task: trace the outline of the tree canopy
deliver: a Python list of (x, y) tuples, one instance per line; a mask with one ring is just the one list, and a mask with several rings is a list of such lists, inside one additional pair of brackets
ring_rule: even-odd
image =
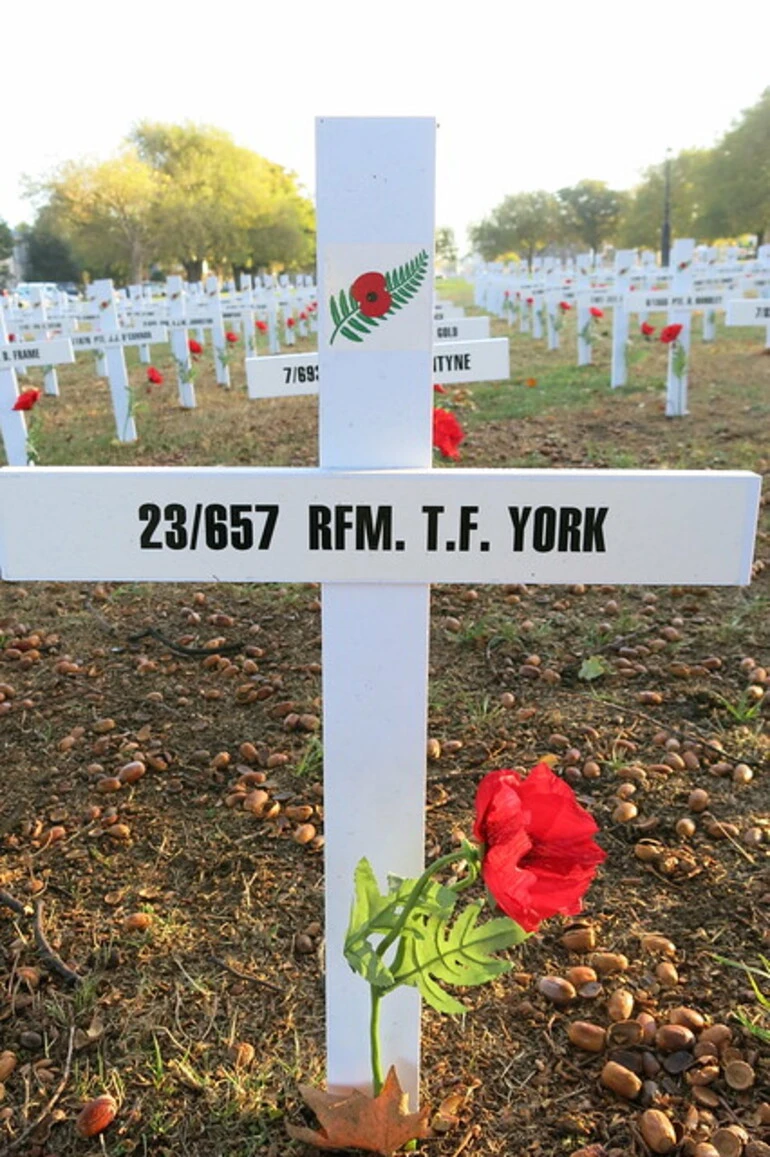
[(493, 260), (515, 251), (531, 266), (532, 258), (559, 238), (561, 222), (558, 199), (552, 194), (542, 190), (509, 195), (479, 224), (470, 229), (471, 242), (485, 260)]
[(581, 243), (589, 250), (600, 251), (603, 244), (614, 237), (619, 218), (628, 200), (628, 194), (611, 189), (603, 181), (583, 179), (574, 186), (560, 189), (557, 195), (561, 204), (565, 236)]
[(204, 261), (214, 270), (232, 272), (269, 267), (306, 267), (314, 258), (314, 214), (312, 204), (299, 189), (295, 177), (280, 166), (236, 144), (228, 133), (206, 126), (144, 122), (136, 126), (116, 157), (100, 163), (68, 162), (32, 191), (44, 200), (34, 226), (69, 247), (75, 260), (93, 275), (109, 275), (121, 280), (142, 281), (153, 264), (173, 269), (182, 266), (190, 280), (199, 279)]
[(0, 219), (0, 260), (4, 260), (11, 256), (13, 252), (13, 235), (11, 229), (4, 220)]
[[(666, 162), (647, 167), (636, 187), (629, 192), (613, 190), (600, 180), (586, 179), (553, 195), (544, 191), (508, 195), (486, 218), (470, 230), (471, 242), (485, 260), (494, 260), (515, 251), (528, 260), (551, 244), (576, 243), (598, 251), (607, 244), (625, 247), (659, 247), (664, 209)], [(669, 159), (671, 223), (673, 237), (692, 237), (702, 242), (754, 233), (760, 245), (770, 231), (770, 88), (765, 89), (757, 103), (743, 112), (712, 149), (685, 149)]]

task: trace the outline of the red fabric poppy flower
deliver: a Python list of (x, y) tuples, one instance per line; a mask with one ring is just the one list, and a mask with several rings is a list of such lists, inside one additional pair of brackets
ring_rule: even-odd
[(604, 313), (602, 309), (598, 307), (592, 306), (589, 311), (593, 318), (600, 319), (604, 317)]
[(557, 914), (572, 915), (581, 911), (581, 901), (606, 853), (593, 841), (598, 827), (592, 817), (579, 805), (571, 788), (544, 763), (539, 763), (524, 780), (513, 770), (494, 771), (485, 776), (477, 790), (474, 838), (485, 845), (482, 872), (487, 888), (501, 909), (527, 931), (534, 931), (544, 919)]
[(163, 383), (164, 379), (163, 373), (153, 366), (147, 368), (147, 379), (149, 383), (159, 385)]
[(31, 411), (37, 403), (41, 395), (42, 391), (37, 388), (31, 388), (21, 392), (16, 399), (12, 408), (13, 411)]
[(268, 327), (266, 322), (259, 320), (255, 320), (255, 326), (259, 332), (263, 333), (267, 332)]
[(295, 325), (295, 321), (294, 317), (289, 316), (286, 320), (286, 326), (289, 328), (293, 328)]
[(535, 302), (533, 297), (528, 297), (524, 300), (526, 300), (526, 304), (531, 305)]
[(196, 356), (203, 353), (203, 346), (196, 340), (192, 338), (188, 340), (188, 348), (190, 353)]
[(571, 304), (565, 301), (559, 301), (559, 307), (564, 313), (572, 309)]
[(368, 317), (377, 318), (384, 316), (392, 306), (392, 298), (386, 287), (386, 280), (383, 274), (376, 272), (368, 272), (359, 276), (350, 287), (350, 295), (356, 302), (361, 313)]
[(445, 387), (440, 384), (434, 384), (434, 392), (439, 393), (445, 394), (447, 392)]
[(16, 335), (12, 333), (11, 333), (7, 335), (7, 339), (9, 343), (15, 342), (16, 340)]
[(510, 291), (505, 289), (504, 294), (504, 298), (509, 300), (510, 296)]
[(225, 338), (227, 342), (233, 344), (239, 341), (239, 335), (234, 332), (230, 331), (225, 331)]
[(640, 326), (640, 330), (642, 334), (647, 337), (651, 336), (654, 334), (656, 327), (647, 322), (642, 322)]
[(433, 446), (445, 457), (456, 460), (460, 457), (458, 447), (465, 437), (464, 430), (455, 415), (451, 412), (438, 407), (433, 409)]
[(308, 315), (306, 311), (302, 311), (299, 316), (301, 321), (306, 321), (308, 317)]
[(662, 329), (660, 336), (660, 341), (665, 344), (669, 344), (675, 341), (679, 336), (683, 328), (683, 324), (669, 324)]

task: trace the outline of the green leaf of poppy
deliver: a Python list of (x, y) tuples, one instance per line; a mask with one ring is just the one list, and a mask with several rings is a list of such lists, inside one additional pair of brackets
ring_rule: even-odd
[(391, 967), (395, 984), (404, 984), (417, 987), (426, 1001), (438, 1011), (455, 1014), (467, 1011), (464, 1005), (447, 994), (438, 982), (459, 986), (473, 986), (482, 984), (510, 970), (511, 962), (495, 958), (492, 953), (522, 942), (527, 936), (524, 930), (508, 917), (497, 918), (479, 925), (477, 921), (483, 907), (477, 902), (465, 907), (450, 928), (444, 915), (420, 916), (416, 922), (423, 924), (424, 938), (418, 939), (413, 936), (402, 939), (397, 957)]

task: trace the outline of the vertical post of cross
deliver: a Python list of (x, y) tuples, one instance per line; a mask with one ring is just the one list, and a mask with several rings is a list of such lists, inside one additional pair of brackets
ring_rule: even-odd
[(187, 307), (182, 276), (170, 275), (166, 282), (166, 292), (168, 303), (168, 314), (170, 326), (170, 343), (172, 356), (176, 364), (179, 399), (179, 403), (182, 408), (196, 408), (196, 400), (191, 356), (188, 343), (188, 331), (185, 324)]
[[(668, 324), (680, 324), (682, 328), (678, 338), (669, 345), (666, 404), (666, 416), (685, 416), (688, 412), (688, 386), (692, 315), (692, 309), (678, 309), (674, 304), (668, 310)], [(671, 263), (673, 267), (669, 291), (671, 298), (689, 296), (693, 283), (691, 265), (695, 243), (692, 239), (676, 239), (670, 251)]]
[[(106, 349), (104, 353), (118, 441), (125, 443), (137, 441), (137, 432), (134, 419), (131, 389), (122, 345), (118, 344)], [(120, 330), (119, 320), (115, 301), (113, 284), (110, 279), (95, 281), (93, 285), (95, 301), (99, 310), (99, 331), (104, 334), (118, 334)]]
[[(429, 467), (431, 462), (433, 253), (434, 225), (435, 123), (431, 118), (375, 119), (321, 118), (317, 123), (317, 192), (319, 275), (320, 461), (323, 468)], [(383, 883), (388, 872), (411, 876), (422, 871), (426, 747), (429, 590), (426, 584), (380, 585), (326, 583), (323, 590), (323, 661), (325, 814), (326, 818), (327, 1078), (330, 1089), (370, 1088), (369, 987), (349, 969), (342, 952), (351, 901), (354, 866), (366, 855)], [(398, 270), (421, 255), (424, 274), (420, 288), (357, 341), (342, 336), (330, 312), (330, 298), (350, 289), (360, 275)], [(416, 1105), (419, 1081), (420, 1005), (416, 989), (401, 988), (383, 1001), (381, 1031), (384, 1070), (393, 1063)], [(391, 548), (400, 550), (396, 525)]]
[(629, 333), (629, 319), (625, 306), (625, 296), (630, 286), (630, 273), (635, 257), (634, 250), (617, 250), (615, 256), (615, 281), (614, 290), (616, 297), (616, 303), (613, 308), (613, 321), (611, 363), (611, 387), (615, 388), (625, 385), (627, 381), (627, 367), (626, 356)]

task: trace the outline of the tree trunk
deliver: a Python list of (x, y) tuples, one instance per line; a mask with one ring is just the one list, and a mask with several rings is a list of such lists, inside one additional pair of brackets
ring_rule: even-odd
[(192, 259), (183, 262), (185, 272), (186, 280), (191, 283), (201, 281), (202, 277), (202, 270), (203, 260)]

